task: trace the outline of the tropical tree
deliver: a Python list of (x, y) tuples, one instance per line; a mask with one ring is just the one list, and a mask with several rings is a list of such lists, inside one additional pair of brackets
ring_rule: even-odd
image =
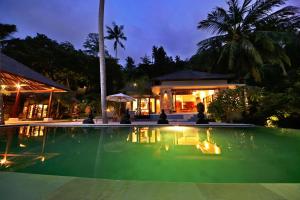
[(99, 34), (97, 33), (89, 33), (83, 45), (84, 49), (85, 47), (85, 51), (88, 55), (92, 55), (96, 57), (97, 57), (99, 52)]
[(135, 73), (136, 67), (135, 62), (133, 58), (128, 56), (125, 61), (126, 61), (126, 64), (124, 70), (125, 76), (127, 81), (133, 80), (131, 79), (135, 77)]
[[(12, 33), (16, 32), (16, 27), (15, 25), (5, 24), (0, 24), (0, 55), (1, 57), (1, 51), (3, 43)], [(4, 89), (1, 84), (1, 82), (0, 81), (0, 125), (3, 124), (4, 124), (4, 108), (3, 93), (5, 92), (1, 91), (1, 90), (5, 90)], [(0, 62), (1, 62), (1, 58), (0, 57)]]
[(102, 118), (102, 122), (103, 124), (107, 124), (108, 123), (107, 112), (106, 90), (106, 75), (105, 56), (104, 37), (104, 14), (105, 0), (100, 0), (99, 5), (98, 27), (99, 35), (99, 52), (100, 72), (100, 79), (101, 99), (101, 106)]
[(8, 38), (8, 36), (9, 38), (11, 34), (17, 31), (16, 26), (17, 25), (9, 24), (4, 24), (0, 23), (0, 41), (2, 42)]
[[(85, 49), (85, 53), (89, 55), (91, 55), (95, 57), (98, 57), (99, 51), (99, 34), (97, 33), (89, 33), (83, 45), (83, 46)], [(104, 46), (105, 50), (105, 57), (111, 57), (111, 56), (108, 51), (106, 47), (107, 46)]]
[(218, 63), (228, 60), (227, 66), (230, 72), (236, 72), (237, 78), (243, 78), (250, 75), (257, 81), (261, 81), (261, 70), (264, 64), (276, 65), (281, 67), (283, 74), (287, 76), (286, 67), (290, 65), (290, 61), (284, 50), (286, 38), (290, 34), (296, 31), (300, 24), (300, 20), (297, 7), (289, 6), (282, 7), (288, 0), (245, 0), (240, 4), (238, 0), (227, 0), (228, 9), (218, 7), (208, 14), (207, 18), (199, 22), (198, 29), (211, 31), (215, 35), (198, 43), (200, 52), (206, 51), (216, 46), (221, 46), (221, 52), (218, 59)]
[(125, 49), (125, 45), (122, 42), (122, 40), (125, 41), (127, 40), (127, 38), (124, 33), (123, 31), (124, 27), (123, 25), (117, 25), (114, 21), (112, 24), (112, 27), (106, 26), (107, 30), (107, 34), (109, 34), (104, 38), (110, 40), (114, 40), (113, 49), (114, 47), (115, 52), (115, 56), (117, 59), (118, 46), (119, 46), (124, 49)]

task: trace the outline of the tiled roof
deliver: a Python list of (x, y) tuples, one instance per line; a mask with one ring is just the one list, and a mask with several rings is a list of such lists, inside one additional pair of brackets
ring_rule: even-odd
[(154, 80), (163, 81), (170, 81), (191, 80), (226, 80), (232, 78), (232, 75), (221, 74), (211, 73), (196, 71), (189, 70), (185, 70), (183, 71), (179, 71), (169, 74), (154, 78)]
[(16, 75), (29, 80), (34, 81), (53, 87), (64, 90), (68, 90), (68, 88), (64, 86), (53, 81), (37, 72), (36, 72), (28, 67), (17, 61), (5, 55), (0, 53), (0, 72), (9, 73), (9, 74)]

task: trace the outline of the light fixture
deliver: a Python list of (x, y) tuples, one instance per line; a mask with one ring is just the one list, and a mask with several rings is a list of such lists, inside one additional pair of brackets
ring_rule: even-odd
[(7, 160), (8, 159), (4, 158), (0, 160), (0, 164), (2, 165), (6, 164)]
[(21, 86), (18, 82), (18, 84), (16, 84), (16, 88), (19, 89), (21, 88)]

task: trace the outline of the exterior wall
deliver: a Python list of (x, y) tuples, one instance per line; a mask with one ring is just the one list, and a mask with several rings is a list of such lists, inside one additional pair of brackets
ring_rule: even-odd
[[(205, 106), (206, 111), (209, 104), (212, 100), (214, 95), (218, 93), (220, 90), (229, 89), (233, 89), (237, 87), (243, 85), (233, 84), (228, 84), (227, 80), (190, 80), (185, 81), (162, 81), (160, 85), (154, 85), (152, 88), (152, 94), (151, 98), (156, 98), (155, 109), (155, 113), (159, 114), (163, 108), (167, 114), (176, 112), (177, 113), (195, 113), (196, 111), (195, 105), (201, 101)], [(190, 101), (177, 101), (182, 104), (182, 108), (180, 105), (178, 110), (176, 95), (187, 95), (185, 96), (193, 95)], [(200, 92), (201, 93), (205, 92), (204, 98), (203, 95), (196, 95)], [(184, 98), (189, 98), (188, 96)], [(154, 112), (149, 112), (150, 114)], [(142, 97), (136, 98), (138, 99)]]
[[(40, 110), (42, 109), (37, 107), (43, 104), (42, 113), (47, 113), (48, 109), (49, 108), (45, 108), (48, 106), (49, 97), (46, 96), (48, 95), (40, 95), (36, 94), (31, 97), (27, 94), (22, 94), (21, 92), (20, 101), (17, 111), (17, 117), (20, 119), (24, 119), (41, 120), (47, 116), (45, 114), (40, 116), (36, 113)], [(12, 117), (11, 113), (12, 113), (15, 100), (16, 97), (14, 93), (14, 95), (8, 96), (4, 96), (4, 109), (5, 120), (7, 120)], [(29, 108), (32, 107), (33, 105), (34, 111), (34, 112), (31, 118), (29, 118)]]
[[(161, 90), (160, 95), (160, 101), (161, 111), (163, 108), (165, 112), (168, 113), (172, 112), (174, 111), (173, 104), (173, 99), (172, 90), (170, 89), (164, 89), (166, 90)], [(159, 110), (158, 112), (160, 112)]]

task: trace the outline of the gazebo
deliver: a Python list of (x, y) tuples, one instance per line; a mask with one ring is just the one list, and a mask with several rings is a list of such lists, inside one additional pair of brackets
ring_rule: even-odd
[[(34, 71), (28, 67), (17, 61), (1, 53), (0, 54), (0, 103), (4, 104), (3, 101), (3, 94), (10, 94), (15, 96), (14, 104), (10, 112), (10, 121), (18, 120), (18, 112), (20, 105), (20, 96), (24, 93), (48, 93), (49, 95), (47, 110), (47, 114), (44, 120), (49, 118), (49, 116), (51, 109), (53, 93), (62, 92), (67, 92), (68, 88), (55, 82), (44, 76)], [(3, 109), (3, 105), (0, 105), (0, 112), (1, 116), (0, 123), (4, 121), (3, 118), (4, 113)]]

